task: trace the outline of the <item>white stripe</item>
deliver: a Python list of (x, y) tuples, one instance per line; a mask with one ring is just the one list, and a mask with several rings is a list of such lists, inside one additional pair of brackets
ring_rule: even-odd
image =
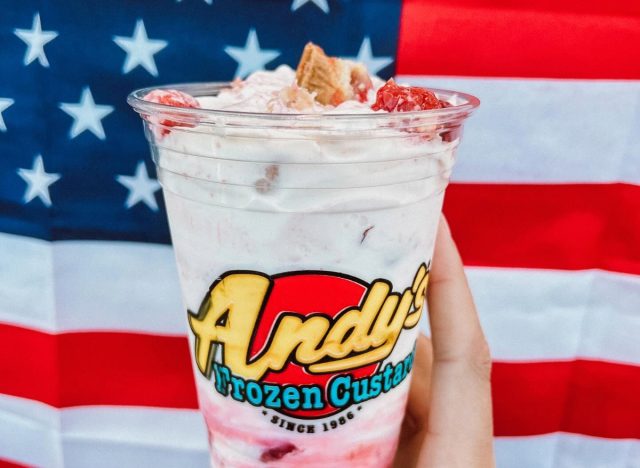
[[(0, 262), (0, 321), (53, 332), (76, 330), (111, 330), (184, 335), (185, 327), (171, 247), (138, 243), (73, 241), (51, 243), (0, 233), (0, 258), (11, 258), (8, 262)], [(499, 360), (552, 360), (582, 357), (640, 364), (640, 347), (636, 345), (640, 330), (640, 277), (597, 270), (574, 271), (486, 268), (473, 267), (467, 270), (480, 315), (495, 358)], [(21, 258), (23, 268), (5, 267), (14, 263), (10, 256)]]
[(0, 321), (52, 332), (83, 330), (115, 330), (184, 335), (186, 331), (186, 322), (181, 303), (176, 269), (172, 249), (168, 246), (129, 242), (69, 241), (49, 242), (0, 232)]
[(627, 439), (605, 439), (573, 434), (556, 433), (539, 436), (519, 437), (501, 437), (496, 439), (495, 447), (498, 468), (640, 468), (640, 441)]
[(60, 442), (58, 417), (56, 409), (38, 402), (6, 396), (0, 394), (0, 459), (4, 458), (31, 466), (59, 468), (63, 466), (62, 446)]
[(54, 330), (55, 317), (53, 313), (55, 308), (53, 272), (53, 261), (52, 250), (49, 242), (38, 240), (31, 238), (0, 233), (0, 322), (4, 321), (14, 324), (49, 330)]
[(495, 360), (546, 360), (571, 359), (578, 357), (618, 361), (640, 364), (640, 347), (637, 340), (640, 335), (640, 277), (594, 270), (582, 271), (560, 271), (523, 269), (467, 268), (470, 284), (493, 355)]
[(479, 110), (467, 124), (463, 143), (460, 147), (457, 166), (454, 171), (453, 180), (469, 182), (529, 183), (564, 182), (602, 182), (623, 181), (640, 185), (640, 81), (552, 80), (523, 79), (447, 78), (400, 76), (399, 81), (430, 87), (455, 89), (476, 95), (482, 102)]
[[(640, 277), (596, 270), (568, 271), (475, 267), (466, 267), (466, 271), (485, 334), (489, 343), (493, 360), (514, 362), (523, 361), (569, 360), (579, 358), (614, 361), (640, 365), (640, 347), (637, 340), (640, 335)], [(428, 324), (425, 320), (422, 324), (423, 331), (429, 335)]]
[(52, 467), (138, 467), (151, 466), (158, 468), (181, 466), (206, 467), (208, 463), (206, 430), (200, 413), (195, 410), (183, 410), (133, 407), (82, 407), (59, 410), (37, 402), (4, 395), (0, 395), (0, 457), (30, 465)]

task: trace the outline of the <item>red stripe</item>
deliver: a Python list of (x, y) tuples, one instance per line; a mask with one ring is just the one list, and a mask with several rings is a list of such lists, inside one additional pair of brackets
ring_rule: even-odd
[(640, 3), (636, 0), (603, 1), (597, 0), (568, 0), (561, 2), (550, 0), (511, 1), (505, 0), (404, 0), (401, 17), (397, 64), (397, 73), (402, 74), (533, 77), (640, 79), (640, 61), (637, 56), (640, 39)]
[(29, 466), (27, 465), (20, 464), (5, 459), (0, 459), (0, 468), (25, 468)]
[[(127, 405), (196, 409), (197, 405), (186, 339), (182, 338), (118, 333), (94, 332), (53, 335), (0, 324), (0, 392), (44, 402), (59, 408), (80, 405)], [(530, 435), (561, 431), (613, 438), (640, 438), (640, 367), (607, 362), (579, 360), (570, 362), (516, 363), (494, 363), (493, 378), (496, 434), (502, 436)]]
[(53, 335), (9, 325), (0, 325), (0, 392), (43, 402), (58, 408), (82, 405), (128, 405), (185, 408), (197, 408), (197, 403), (186, 338), (122, 333), (88, 332)]
[(560, 431), (609, 438), (640, 438), (640, 367), (597, 361), (578, 360), (567, 362), (524, 363), (495, 363), (493, 369), (493, 388), (495, 435), (500, 436), (519, 436), (541, 434)]
[(640, 186), (623, 184), (527, 185), (468, 184), (452, 184), (447, 191), (444, 209), (466, 265), (542, 268), (574, 270), (596, 268), (625, 273), (640, 274)]

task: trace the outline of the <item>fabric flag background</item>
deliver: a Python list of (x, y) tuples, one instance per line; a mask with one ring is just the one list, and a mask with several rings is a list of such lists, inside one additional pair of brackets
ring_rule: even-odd
[(461, 250), (494, 358), (495, 435), (499, 467), (640, 467), (640, 109), (640, 4), (635, 0), (608, 2), (588, 0), (506, 2), (501, 0), (259, 0), (114, 0), (109, 2), (0, 0), (0, 393), (0, 465), (59, 467), (207, 467), (206, 434), (197, 409), (176, 275), (161, 196), (138, 118), (125, 104), (126, 93), (134, 88), (169, 82), (221, 80), (286, 63), (293, 65), (307, 39), (323, 45), (330, 54), (357, 57), (382, 76), (400, 75), (401, 81), (467, 91), (480, 97), (483, 105), (469, 124), (444, 207)]

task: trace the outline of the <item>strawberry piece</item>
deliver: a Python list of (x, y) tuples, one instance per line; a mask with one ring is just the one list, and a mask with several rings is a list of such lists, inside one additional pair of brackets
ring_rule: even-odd
[(405, 112), (436, 109), (448, 107), (448, 103), (439, 100), (433, 92), (420, 87), (399, 86), (391, 79), (377, 91), (375, 103), (371, 106), (373, 110), (384, 110), (390, 112)]
[[(148, 93), (143, 99), (147, 101), (175, 107), (186, 108), (200, 108), (198, 101), (193, 97), (181, 91), (170, 89), (157, 89)], [(157, 121), (159, 125), (170, 127), (181, 126), (191, 127), (195, 125), (178, 122), (164, 118)], [(165, 134), (169, 131), (163, 128), (161, 133)]]
[(266, 450), (261, 454), (260, 461), (264, 463), (281, 460), (284, 456), (292, 452), (297, 450), (296, 446), (290, 443), (284, 443), (284, 444), (274, 447), (270, 449)]
[(157, 89), (148, 93), (144, 98), (144, 100), (171, 106), (187, 108), (200, 108), (198, 101), (190, 95), (180, 91), (171, 89)]

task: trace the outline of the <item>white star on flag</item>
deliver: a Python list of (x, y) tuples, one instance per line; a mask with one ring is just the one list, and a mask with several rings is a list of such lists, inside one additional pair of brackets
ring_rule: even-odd
[(45, 67), (49, 67), (49, 63), (45, 54), (44, 46), (58, 36), (58, 32), (54, 31), (43, 31), (41, 25), (41, 21), (39, 13), (35, 13), (31, 30), (14, 28), (14, 34), (27, 44), (27, 50), (25, 54), (23, 62), (25, 66), (30, 64), (37, 59), (40, 64)]
[(291, 7), (291, 11), (296, 11), (302, 6), (310, 2), (314, 4), (319, 8), (326, 14), (329, 14), (329, 9), (328, 0), (293, 0)]
[(62, 103), (58, 106), (74, 119), (69, 135), (71, 139), (75, 138), (86, 130), (90, 131), (97, 137), (103, 141), (106, 137), (101, 120), (114, 111), (114, 106), (95, 104), (91, 91), (89, 87), (85, 87), (82, 92), (80, 102), (75, 104), (69, 103)]
[(373, 56), (370, 38), (367, 35), (364, 39), (359, 50), (357, 57), (348, 57), (348, 59), (363, 63), (365, 64), (370, 74), (375, 75), (381, 70), (393, 62), (393, 58), (388, 56), (373, 57)]
[(144, 161), (139, 161), (134, 176), (121, 175), (117, 175), (116, 180), (128, 189), (129, 193), (125, 203), (126, 208), (129, 209), (138, 203), (142, 202), (153, 211), (158, 211), (158, 206), (154, 195), (156, 191), (160, 189), (160, 185), (157, 180), (149, 177)]
[(138, 19), (132, 37), (114, 36), (113, 39), (116, 44), (126, 52), (127, 56), (123, 65), (122, 71), (125, 75), (138, 66), (142, 66), (146, 70), (154, 77), (158, 76), (158, 72), (154, 58), (154, 54), (158, 53), (168, 45), (168, 41), (157, 39), (149, 39), (142, 19)]
[(2, 115), (2, 112), (12, 105), (14, 104), (14, 100), (9, 98), (0, 98), (0, 131), (4, 132), (7, 131), (7, 128)]
[(37, 197), (48, 207), (52, 204), (49, 192), (49, 186), (57, 181), (61, 178), (60, 174), (52, 173), (47, 173), (44, 168), (43, 159), (41, 155), (37, 155), (34, 159), (33, 165), (31, 169), (18, 168), (16, 172), (28, 185), (23, 198), (24, 204), (28, 203)]
[(243, 78), (255, 71), (260, 70), (264, 70), (264, 66), (276, 58), (280, 55), (280, 51), (273, 49), (260, 49), (260, 47), (256, 30), (252, 28), (249, 33), (244, 47), (240, 47), (228, 46), (224, 48), (225, 52), (238, 62), (238, 67), (235, 74), (236, 77)]

